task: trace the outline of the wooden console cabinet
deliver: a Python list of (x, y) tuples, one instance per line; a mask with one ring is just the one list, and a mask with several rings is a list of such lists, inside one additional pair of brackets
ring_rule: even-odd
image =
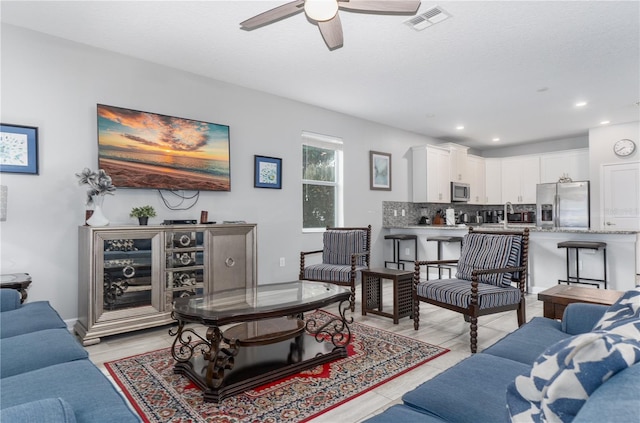
[(85, 346), (100, 343), (100, 337), (168, 324), (172, 322), (171, 314), (173, 301), (177, 298), (200, 294), (207, 294), (226, 289), (257, 286), (256, 242), (256, 224), (222, 224), (218, 225), (179, 225), (102, 227), (80, 226), (79, 231), (79, 266), (78, 319), (74, 328)]

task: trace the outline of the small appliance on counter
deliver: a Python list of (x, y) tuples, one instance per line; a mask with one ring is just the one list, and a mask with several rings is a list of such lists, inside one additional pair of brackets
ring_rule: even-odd
[(483, 216), (479, 215), (471, 215), (473, 216), (469, 216), (469, 222), (467, 223), (474, 224), (479, 224), (479, 225), (484, 223), (484, 219)]
[(486, 210), (481, 212), (481, 216), (483, 220), (483, 223), (498, 223), (497, 216), (496, 212), (493, 210)]
[(459, 213), (456, 220), (456, 223), (460, 224), (464, 224), (469, 223), (469, 214), (467, 213)]
[(421, 225), (429, 225), (431, 224), (431, 220), (426, 216), (422, 216), (419, 221), (418, 224)]
[(512, 223), (522, 223), (522, 213), (520, 212), (515, 212), (513, 213), (507, 213), (507, 222)]
[(536, 213), (534, 212), (522, 212), (522, 222), (525, 223), (535, 223), (536, 221)]

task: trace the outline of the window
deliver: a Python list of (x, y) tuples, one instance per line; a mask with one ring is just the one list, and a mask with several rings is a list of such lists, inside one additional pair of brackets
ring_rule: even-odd
[(341, 226), (343, 221), (342, 214), (342, 139), (304, 132), (302, 136), (302, 158), (303, 166), (302, 173), (303, 231), (311, 232), (324, 229), (328, 226)]

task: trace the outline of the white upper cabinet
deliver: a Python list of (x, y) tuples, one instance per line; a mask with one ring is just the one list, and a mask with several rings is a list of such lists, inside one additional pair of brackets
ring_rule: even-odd
[(550, 153), (545, 153), (540, 156), (540, 169), (541, 183), (556, 183), (561, 178), (566, 176), (570, 178), (574, 181), (582, 181), (589, 180), (589, 156), (588, 149), (580, 149)]
[(470, 187), (470, 199), (468, 204), (485, 204), (486, 199), (485, 178), (485, 159), (479, 156), (467, 155), (466, 159), (466, 167), (468, 171)]
[(420, 146), (412, 148), (413, 180), (413, 202), (418, 203), (424, 202), (437, 203), (450, 203), (450, 174), (451, 170), (449, 150), (433, 146)]
[(514, 204), (536, 204), (536, 186), (540, 181), (540, 156), (536, 155), (534, 156), (520, 156), (505, 158), (501, 160), (502, 184), (502, 202), (510, 202)]
[(486, 195), (485, 204), (502, 204), (502, 179), (501, 158), (485, 158), (485, 193)]
[(450, 154), (450, 161), (451, 165), (450, 182), (459, 182), (470, 183), (471, 179), (471, 170), (469, 167), (468, 157), (467, 153), (468, 147), (458, 145), (449, 143), (444, 145), (449, 148)]

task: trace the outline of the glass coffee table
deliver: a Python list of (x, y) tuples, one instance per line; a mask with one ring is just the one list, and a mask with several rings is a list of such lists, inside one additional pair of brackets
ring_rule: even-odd
[[(297, 281), (285, 283), (261, 285), (252, 288), (221, 291), (210, 294), (175, 299), (172, 315), (179, 327), (170, 330), (170, 335), (175, 337), (172, 347), (172, 354), (176, 362), (173, 372), (185, 375), (203, 391), (204, 402), (218, 402), (225, 398), (316, 366), (347, 356), (347, 346), (351, 339), (349, 324), (353, 322), (353, 318), (346, 319), (345, 312), (350, 309), (350, 290), (336, 285), (319, 282)], [(303, 317), (303, 313), (329, 305), (338, 302), (339, 315), (322, 322)], [(201, 324), (207, 327), (204, 338), (187, 323)], [(223, 326), (239, 323), (223, 330)]]

